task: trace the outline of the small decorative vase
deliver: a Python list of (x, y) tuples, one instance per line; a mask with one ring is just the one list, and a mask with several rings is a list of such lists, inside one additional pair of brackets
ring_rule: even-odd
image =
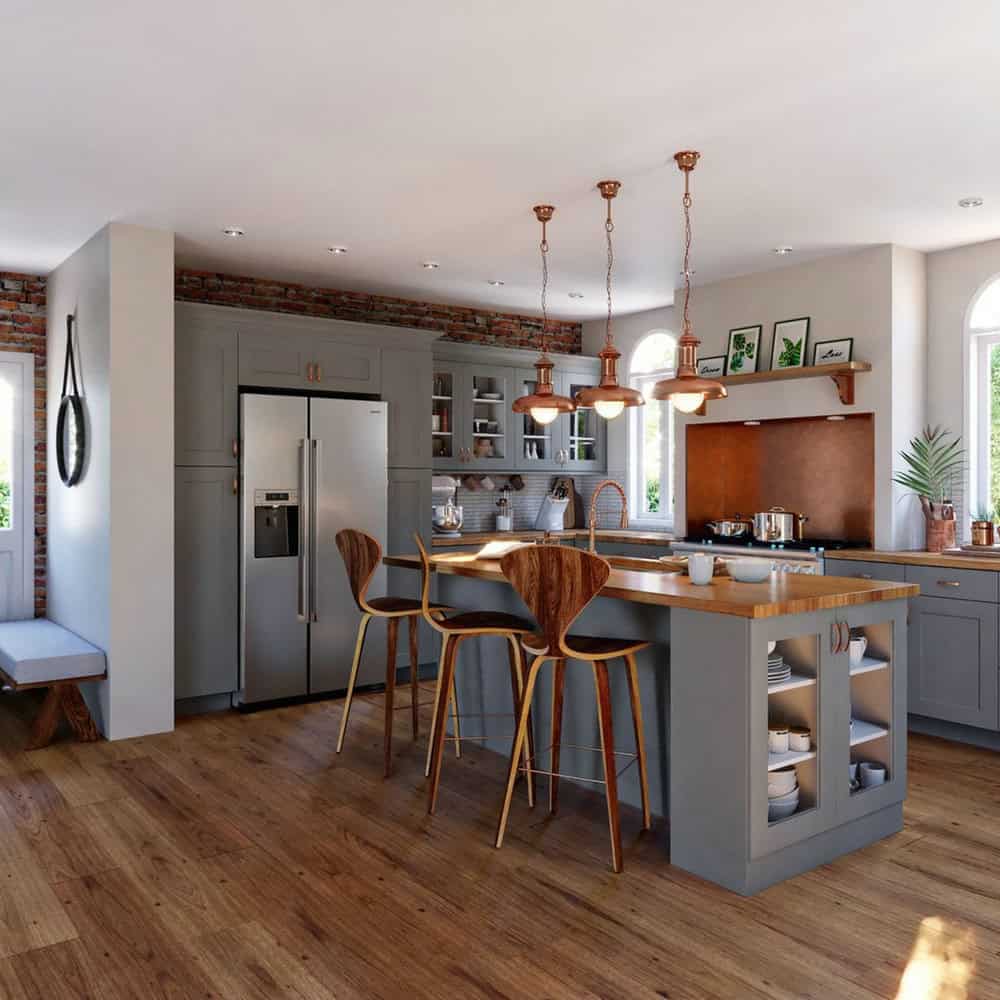
[(973, 545), (980, 546), (993, 546), (995, 538), (994, 524), (990, 521), (985, 521), (973, 520), (971, 527), (971, 540)]
[(952, 519), (926, 519), (926, 551), (934, 553), (939, 553), (948, 548), (954, 547), (956, 543), (956, 521)]

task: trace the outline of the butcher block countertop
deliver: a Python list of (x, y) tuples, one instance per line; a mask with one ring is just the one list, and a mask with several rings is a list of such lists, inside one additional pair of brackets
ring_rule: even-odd
[(944, 553), (933, 553), (919, 550), (881, 551), (861, 549), (843, 549), (845, 550), (828, 551), (826, 555), (827, 559), (840, 559), (878, 563), (886, 563), (958, 569), (967, 569), (1000, 571), (1000, 556), (959, 555)]
[[(655, 572), (614, 568), (600, 596), (647, 604), (683, 608), (750, 618), (767, 618), (917, 596), (919, 588), (914, 584), (801, 574), (773, 574), (769, 581), (754, 584), (738, 582), (728, 577), (715, 577), (710, 585), (693, 585), (687, 576), (676, 572)], [(436, 572), (493, 581), (505, 581), (497, 558), (485, 558), (476, 553), (451, 553), (432, 556), (431, 563)], [(390, 566), (420, 570), (420, 557), (415, 555), (385, 556), (384, 562)]]
[[(529, 541), (541, 539), (547, 535), (553, 540), (560, 541), (564, 540), (568, 541), (588, 537), (588, 530), (584, 528), (573, 528), (557, 532), (547, 532), (532, 530), (505, 532), (472, 532), (454, 536), (434, 535), (432, 542), (433, 548), (478, 545), (493, 541)], [(598, 529), (595, 534), (597, 541), (619, 542), (648, 545), (668, 545), (675, 540), (675, 535), (669, 532), (649, 531), (626, 529)]]

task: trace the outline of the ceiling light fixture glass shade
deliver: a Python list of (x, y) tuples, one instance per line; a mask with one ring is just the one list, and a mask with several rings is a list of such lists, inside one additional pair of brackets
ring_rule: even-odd
[(574, 397), (577, 406), (592, 406), (602, 418), (610, 420), (620, 415), (626, 407), (642, 406), (645, 402), (643, 395), (637, 390), (619, 385), (617, 369), (617, 364), (621, 355), (614, 346), (612, 327), (612, 274), (614, 262), (612, 235), (614, 228), (612, 216), (612, 203), (622, 184), (615, 180), (598, 181), (597, 187), (607, 204), (605, 227), (607, 251), (606, 291), (607, 297), (606, 341), (599, 357), (601, 361), (601, 376), (599, 385), (582, 388)]
[(689, 306), (691, 290), (689, 258), (692, 234), (690, 218), (690, 209), (692, 202), (690, 191), (690, 176), (701, 154), (695, 151), (683, 151), (675, 154), (674, 159), (684, 175), (685, 185), (683, 201), (685, 225), (685, 243), (683, 269), (685, 280), (685, 293), (683, 311), (683, 331), (678, 343), (678, 363), (676, 377), (656, 382), (650, 395), (657, 400), (669, 400), (678, 411), (692, 413), (699, 409), (706, 400), (724, 398), (729, 394), (721, 382), (700, 377), (697, 373), (697, 349), (701, 341), (692, 333), (689, 317)]
[(552, 380), (554, 363), (547, 355), (547, 305), (548, 267), (547, 256), (549, 249), (547, 238), (547, 225), (553, 216), (556, 209), (550, 205), (537, 205), (532, 209), (542, 228), (540, 247), (542, 267), (541, 304), (542, 314), (541, 341), (541, 353), (534, 366), (536, 370), (536, 383), (534, 393), (514, 399), (512, 406), (513, 413), (529, 413), (536, 422), (543, 425), (552, 423), (560, 413), (574, 412), (577, 406), (571, 398), (556, 394)]

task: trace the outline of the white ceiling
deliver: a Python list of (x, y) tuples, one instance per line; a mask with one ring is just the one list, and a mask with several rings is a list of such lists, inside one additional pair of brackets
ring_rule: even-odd
[[(222, 0), (89, 0), (5, 0), (0, 68), (0, 268), (48, 272), (109, 219), (174, 229), (181, 265), (440, 301), (537, 312), (539, 275), (533, 203), (544, 200), (558, 206), (551, 228), (552, 311), (566, 318), (592, 318), (603, 310), (603, 206), (593, 184), (604, 177), (618, 177), (616, 306), (624, 313), (669, 303), (679, 277), (681, 178), (670, 158), (677, 148), (696, 147), (704, 156), (693, 178), (696, 283), (889, 240), (925, 250), (1000, 237), (1000, 129), (998, 125), (1000, 6), (995, 0), (847, 2), (699, 0), (688, 7), (662, 0), (476, 0), (454, 3)], [(963, 211), (955, 202), (967, 194), (987, 199), (983, 208)], [(228, 224), (244, 227), (246, 238), (228, 241), (219, 231)], [(793, 244), (796, 254), (779, 260), (770, 249)], [(350, 247), (346, 257), (326, 253), (332, 243)], [(441, 262), (436, 272), (419, 267), (427, 258)]]

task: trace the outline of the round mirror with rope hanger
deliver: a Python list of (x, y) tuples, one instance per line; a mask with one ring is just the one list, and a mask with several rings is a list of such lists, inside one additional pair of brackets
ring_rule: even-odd
[[(86, 431), (82, 398), (78, 388), (73, 348), (74, 315), (67, 314), (67, 335), (62, 390), (56, 430), (56, 443), (57, 463), (60, 480), (70, 488), (79, 482), (83, 471), (86, 452)], [(71, 376), (72, 382), (72, 392), (67, 394), (67, 386)]]

